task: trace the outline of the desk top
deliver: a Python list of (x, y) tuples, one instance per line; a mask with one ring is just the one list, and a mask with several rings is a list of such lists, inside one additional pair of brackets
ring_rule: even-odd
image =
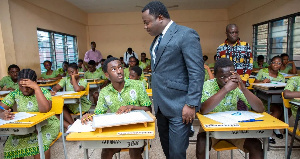
[(85, 96), (86, 91), (79, 91), (81, 92), (71, 93), (73, 94), (68, 94), (57, 96), (55, 97), (62, 97), (64, 99), (68, 99), (81, 98), (84, 94)]
[(152, 89), (146, 89), (146, 91), (148, 95), (148, 96), (152, 96)]
[(43, 87), (52, 86), (58, 84), (60, 80), (56, 80), (56, 81), (49, 82), (45, 84), (38, 84), (38, 86)]
[[(99, 133), (98, 129), (95, 130), (97, 131), (91, 132), (86, 132), (76, 133), (74, 132), (69, 134), (66, 138), (67, 141), (78, 141), (97, 140), (123, 140), (142, 139), (154, 139), (155, 137), (155, 122), (149, 122), (147, 127), (144, 126), (144, 124), (136, 124), (120, 126), (102, 128), (102, 133)], [(153, 134), (143, 134), (131, 135), (133, 134), (127, 135), (117, 135), (118, 132), (133, 132), (135, 131), (153, 131)]]
[(0, 126), (0, 128), (29, 128), (36, 125), (37, 124), (45, 120), (54, 115), (56, 114), (53, 112), (42, 113), (38, 112), (26, 112), (32, 114), (36, 114), (35, 116), (21, 120), (17, 121), (20, 122), (33, 122), (30, 124), (5, 124)]
[(210, 124), (221, 124), (221, 123), (206, 117), (203, 115), (199, 113), (196, 114), (199, 120), (202, 127), (205, 131), (228, 131), (247, 130), (255, 130), (274, 129), (281, 129), (288, 128), (288, 124), (285, 123), (281, 121), (276, 118), (265, 112), (262, 113), (263, 117), (257, 118), (257, 120), (262, 120), (264, 121), (252, 122), (247, 122), (239, 123), (240, 127), (209, 127), (207, 128), (203, 125)]
[(96, 80), (92, 82), (89, 82), (87, 83), (91, 85), (92, 84), (101, 84), (105, 82), (105, 80)]

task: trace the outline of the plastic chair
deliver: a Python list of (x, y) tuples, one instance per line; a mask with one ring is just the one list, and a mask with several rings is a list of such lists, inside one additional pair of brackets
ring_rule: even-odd
[(255, 79), (256, 78), (249, 78), (248, 80), (250, 85), (246, 88), (249, 90), (253, 90), (253, 86), (252, 83), (254, 83)]
[[(86, 89), (85, 87), (85, 91), (86, 91), (84, 95), (88, 96), (87, 97), (88, 100), (89, 98), (89, 87), (90, 87), (88, 82)], [(80, 115), (80, 120), (81, 118), (83, 113), (86, 113), (84, 112), (81, 111), (81, 112), (74, 114), (70, 114), (72, 115), (76, 115), (76, 116)], [(81, 98), (79, 98), (79, 107), (81, 107)]]
[[(220, 159), (220, 151), (231, 150), (231, 159), (233, 159), (233, 151), (234, 149), (238, 149), (237, 147), (228, 142), (224, 140), (219, 141), (217, 144), (216, 143), (213, 147), (213, 148), (216, 152), (217, 150), (217, 159)], [(245, 153), (245, 159), (247, 159), (247, 153)]]

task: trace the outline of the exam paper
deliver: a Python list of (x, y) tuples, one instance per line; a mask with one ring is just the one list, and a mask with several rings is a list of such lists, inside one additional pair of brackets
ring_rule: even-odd
[(17, 122), (16, 121), (25, 119), (36, 115), (37, 114), (31, 114), (24, 112), (19, 112), (15, 114), (15, 118), (11, 120), (6, 120), (0, 119), (0, 126), (6, 124), (13, 122)]
[(56, 92), (55, 96), (60, 96), (70, 94), (77, 93), (74, 91), (64, 91), (62, 92)]
[(67, 131), (66, 133), (75, 132), (90, 132), (95, 131), (95, 128), (92, 128), (92, 123), (91, 121), (87, 122), (86, 126), (85, 124), (81, 124), (81, 120), (79, 119), (77, 119)]
[(226, 112), (221, 112), (205, 115), (204, 116), (216, 121), (217, 121), (224, 124), (234, 124), (238, 123), (238, 121), (253, 119), (255, 119), (263, 116), (263, 115), (247, 111), (224, 111)]
[(0, 91), (0, 95), (5, 95), (11, 92), (12, 91)]

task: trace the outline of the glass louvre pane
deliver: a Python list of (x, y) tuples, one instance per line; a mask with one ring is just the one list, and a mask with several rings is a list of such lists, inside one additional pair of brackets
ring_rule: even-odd
[(270, 41), (271, 49), (271, 54), (273, 58), (273, 54), (279, 54), (286, 53), (287, 51), (287, 37), (288, 23), (288, 19), (283, 19), (271, 23), (271, 37)]
[[(257, 33), (256, 34), (256, 38), (254, 39), (255, 43), (253, 46), (253, 52), (256, 57), (260, 55), (266, 56), (267, 54), (267, 45), (268, 29), (268, 24), (264, 24), (256, 26)], [(265, 61), (267, 60), (265, 57)], [(256, 60), (256, 59), (257, 58), (253, 59)]]
[(46, 58), (51, 56), (51, 34), (47, 32), (43, 31), (39, 31), (38, 29), (37, 33), (38, 41), (39, 53), (40, 59), (41, 71), (44, 72), (47, 70), (43, 67), (43, 63), (45, 60), (49, 60), (49, 58)]
[(295, 63), (296, 67), (300, 67), (300, 16), (296, 16), (292, 27), (292, 40), (291, 44), (293, 56), (293, 60)]

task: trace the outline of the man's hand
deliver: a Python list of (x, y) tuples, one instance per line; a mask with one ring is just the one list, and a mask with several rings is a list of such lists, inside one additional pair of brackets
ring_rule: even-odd
[(122, 106), (117, 110), (116, 114), (128, 113), (129, 112), (132, 110), (133, 106), (129, 105), (127, 106)]
[(238, 80), (236, 79), (229, 79), (225, 85), (224, 87), (227, 92), (229, 92), (235, 89), (239, 86), (238, 84)]
[(188, 123), (192, 123), (195, 117), (195, 107), (192, 108), (187, 105), (184, 105), (183, 109), (182, 110), (182, 117), (183, 123), (190, 124)]

